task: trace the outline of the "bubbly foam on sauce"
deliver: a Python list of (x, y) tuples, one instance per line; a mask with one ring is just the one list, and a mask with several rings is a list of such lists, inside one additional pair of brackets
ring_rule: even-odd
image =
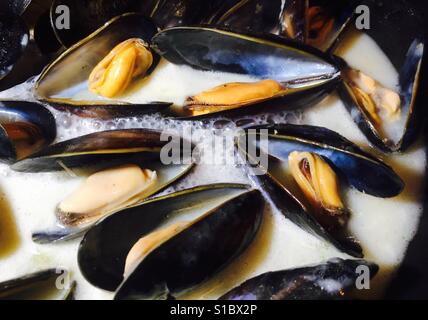
[[(76, 299), (111, 299), (113, 294), (94, 288), (82, 276), (77, 265), (77, 251), (79, 240), (68, 243), (52, 245), (37, 245), (31, 241), (31, 232), (52, 227), (56, 224), (54, 213), (55, 206), (81, 182), (81, 178), (72, 178), (66, 173), (21, 174), (13, 172), (5, 165), (0, 165), (0, 178), (3, 191), (9, 202), (22, 240), (19, 247), (8, 257), (0, 257), (0, 281), (45, 268), (60, 267), (70, 269), (77, 282)], [(361, 242), (366, 254), (366, 259), (377, 263), (381, 266), (380, 273), (375, 279), (370, 292), (364, 292), (362, 297), (375, 297), (380, 295), (389, 278), (402, 261), (409, 242), (417, 229), (419, 218), (422, 211), (422, 185), (425, 172), (425, 149), (421, 144), (417, 144), (405, 155), (382, 156), (406, 182), (406, 188), (403, 194), (393, 199), (379, 199), (346, 188), (343, 199), (351, 211), (350, 230)], [(334, 257), (347, 257), (330, 245), (307, 234), (278, 213), (267, 208), (263, 225), (255, 241), (245, 253), (219, 274), (181, 298), (215, 299), (247, 279), (265, 272), (316, 264)], [(222, 134), (232, 137), (237, 125), (273, 123), (302, 123), (323, 126), (335, 130), (370, 151), (367, 140), (354, 123), (337, 96), (332, 95), (303, 113), (292, 113), (284, 111), (274, 115), (266, 114), (243, 118), (236, 123), (221, 117), (217, 119), (191, 122), (181, 122), (163, 118), (159, 115), (149, 115), (138, 118), (105, 121), (81, 118), (52, 110), (58, 124), (58, 140), (66, 140), (80, 135), (102, 130), (132, 128), (175, 129), (191, 128), (197, 131), (203, 145), (209, 145), (215, 137), (216, 129), (223, 128)], [(240, 76), (197, 71), (163, 62), (141, 90), (136, 88), (148, 80), (141, 80), (126, 98), (130, 101), (169, 100), (179, 104), (185, 97), (225, 82), (240, 81), (251, 81)], [(242, 168), (233, 166), (200, 164), (192, 174), (168, 191), (190, 187), (196, 185), (220, 182), (250, 183)], [(33, 85), (32, 81), (0, 94), (0, 98), (14, 98), (33, 100), (31, 89)], [(374, 45), (366, 38), (357, 43), (361, 53), (371, 50), (374, 56), (381, 55)], [(390, 70), (383, 56), (368, 68), (374, 71), (380, 65), (385, 67), (384, 74)], [(214, 155), (206, 154), (207, 160)]]

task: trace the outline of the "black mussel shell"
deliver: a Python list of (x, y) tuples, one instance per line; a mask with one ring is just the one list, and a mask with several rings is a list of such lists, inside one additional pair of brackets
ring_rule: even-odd
[(56, 137), (56, 123), (52, 114), (43, 106), (36, 103), (17, 101), (0, 101), (0, 161), (11, 163), (24, 158), (39, 151), (54, 141)]
[(174, 237), (158, 246), (142, 261), (122, 283), (117, 290), (115, 296), (115, 300), (140, 299), (150, 299), (168, 296), (176, 296), (200, 284), (221, 270), (247, 249), (256, 235), (262, 222), (264, 203), (260, 191), (254, 190), (239, 195), (234, 198), (223, 203), (205, 214), (186, 229)]
[[(405, 117), (403, 127), (400, 132), (400, 139), (392, 139), (378, 129), (361, 105), (354, 99), (349, 87), (343, 84), (339, 87), (339, 93), (347, 108), (362, 131), (373, 145), (385, 152), (401, 152), (407, 150), (416, 139), (420, 131), (423, 117), (420, 98), (423, 93), (420, 87), (425, 43), (424, 25), (420, 16), (406, 1), (401, 0), (390, 2), (386, 2), (374, 0), (368, 0), (361, 2), (370, 8), (371, 20), (370, 29), (360, 31), (370, 36), (377, 43), (399, 73), (397, 93), (401, 96), (401, 117)], [(342, 65), (346, 68), (346, 62), (341, 61)], [(377, 80), (375, 74), (373, 79)]]
[[(140, 12), (148, 17), (154, 2), (159, 1), (119, 0), (54, 0), (51, 7), (50, 16), (52, 22), (52, 26), (55, 32), (58, 41), (68, 48), (83, 39), (102, 26), (107, 22), (113, 18), (128, 12)], [(60, 28), (61, 24), (57, 24), (57, 20), (62, 21), (63, 14), (69, 14), (70, 20), (70, 29)], [(69, 11), (63, 11), (65, 7)]]
[(329, 57), (316, 49), (289, 40), (267, 35), (260, 37), (252, 35), (240, 34), (218, 28), (200, 27), (177, 27), (160, 31), (152, 40), (154, 48), (165, 58), (174, 64), (187, 65), (202, 70), (218, 71), (249, 75), (262, 79), (271, 79), (286, 83), (290, 81), (310, 78), (333, 77), (337, 74), (338, 69)]
[(210, 0), (211, 6), (211, 7), (206, 17), (202, 20), (202, 24), (210, 25), (214, 24), (224, 15), (229, 11), (234, 10), (235, 7), (239, 5), (242, 1), (243, 0), (212, 0), (211, 2)]
[[(282, 107), (293, 109), (309, 105), (321, 99), (335, 88), (339, 79), (336, 66), (330, 62), (330, 58), (317, 50), (287, 39), (283, 39), (273, 35), (260, 37), (252, 35), (240, 34), (216, 28), (200, 27), (177, 27), (162, 31), (153, 38), (153, 47), (165, 58), (175, 64), (184, 64), (202, 70), (218, 71), (249, 75), (261, 79), (270, 79), (281, 83), (285, 89), (283, 94), (247, 105), (240, 106), (231, 111), (231, 109), (209, 112), (201, 117), (210, 116), (214, 113), (239, 112), (248, 107)], [(196, 117), (184, 108), (174, 108), (172, 112), (174, 116), (187, 119)]]
[[(52, 58), (60, 52), (61, 46), (56, 39), (51, 26), (48, 12), (50, 5), (50, 1), (17, 1), (10, 5), (17, 10), (0, 10), (0, 46), (3, 50), (0, 50), (0, 91), (7, 89), (25, 81), (31, 77), (39, 74)], [(13, 56), (12, 62), (6, 63)]]
[(293, 151), (305, 151), (314, 152), (322, 156), (329, 161), (339, 175), (351, 186), (360, 191), (373, 196), (385, 198), (394, 197), (400, 194), (404, 188), (404, 183), (400, 177), (395, 173), (393, 169), (374, 156), (362, 150), (356, 145), (332, 130), (320, 127), (303, 125), (288, 125), (275, 125), (264, 127), (258, 127), (254, 129), (267, 129), (269, 134), (269, 146), (267, 152), (272, 156), (280, 160), (287, 161), (289, 153)]
[(45, 12), (41, 13), (36, 22), (34, 23), (33, 32), (34, 41), (39, 49), (43, 55), (52, 55), (52, 57), (56, 56), (63, 48), (61, 43), (57, 40), (54, 32), (52, 28), (50, 17), (50, 11), (46, 10)]
[(357, 5), (356, 0), (343, 0), (339, 1), (319, 0), (309, 0), (308, 9), (306, 16), (307, 22), (307, 35), (306, 40), (309, 45), (316, 47), (323, 51), (331, 51), (343, 33), (350, 25), (354, 20), (354, 16)]
[[(73, 168), (94, 165), (99, 165), (103, 163), (111, 164), (116, 162), (139, 163), (142, 159), (149, 160), (160, 161), (160, 153), (163, 147), (169, 144), (161, 139), (162, 133), (154, 130), (142, 129), (128, 129), (124, 130), (118, 130), (98, 132), (55, 144), (48, 147), (30, 157), (16, 163), (12, 167), (13, 170), (23, 172), (47, 172), (64, 170), (68, 168)], [(177, 136), (182, 146), (185, 141)], [(184, 159), (185, 155), (179, 154)], [(181, 159), (174, 159), (175, 162)]]
[(346, 298), (350, 291), (357, 289), (357, 279), (363, 272), (367, 272), (370, 279), (377, 274), (379, 267), (375, 264), (362, 260), (351, 260), (333, 259), (325, 263), (319, 265), (281, 271), (271, 272), (266, 273), (246, 281), (241, 285), (222, 296), (219, 300), (334, 300)]
[(344, 236), (338, 237), (331, 234), (316, 220), (307, 207), (300, 202), (294, 195), (279, 182), (275, 178), (271, 173), (263, 174), (251, 172), (250, 177), (263, 191), (264, 195), (279, 212), (299, 227), (317, 238), (327, 241), (340, 251), (357, 258), (363, 258), (363, 250), (357, 241), (351, 238)]
[(220, 4), (218, 0), (211, 1), (189, 0), (158, 0), (152, 11), (151, 16), (160, 29), (183, 25), (191, 25), (200, 24), (209, 15), (213, 12), (216, 8)]
[(10, 73), (15, 65), (21, 57), (29, 44), (29, 31), (23, 20), (19, 16), (13, 15), (6, 15), (0, 12), (0, 48), (1, 46), (0, 55), (0, 81)]
[[(339, 250), (357, 258), (363, 257), (363, 250), (357, 241), (344, 230), (340, 233), (330, 233), (319, 223), (309, 209), (303, 204), (283, 185), (279, 181), (276, 173), (272, 170), (273, 160), (287, 162), (289, 154), (294, 151), (305, 151), (317, 153), (329, 162), (341, 178), (356, 189), (379, 197), (392, 197), (398, 195), (405, 185), (392, 169), (379, 160), (362, 150), (354, 144), (333, 131), (323, 128), (311, 126), (291, 125), (271, 125), (251, 128), (244, 134), (237, 138), (237, 147), (240, 154), (247, 163), (250, 170), (250, 178), (264, 190), (265, 196), (279, 212), (298, 226), (311, 234), (332, 244)], [(269, 160), (268, 167), (262, 168), (263, 164), (257, 162), (256, 157), (264, 157)], [(262, 139), (267, 139), (268, 146), (266, 149), (261, 143)]]
[(241, 0), (216, 20), (212, 21), (212, 23), (238, 31), (262, 33), (270, 33), (304, 42), (305, 38), (305, 27), (306, 1), (292, 0)]
[(3, 13), (13, 14), (19, 16), (24, 13), (24, 12), (32, 0), (2, 0), (0, 3), (0, 12)]
[[(49, 269), (20, 277), (16, 279), (10, 280), (0, 283), (0, 300), (72, 300), (74, 289), (76, 284), (74, 282), (68, 283), (69, 278), (68, 271), (57, 269)], [(63, 288), (58, 288), (57, 283), (58, 279), (58, 284), (62, 284)]]
[(101, 102), (97, 104), (93, 102), (80, 101), (76, 103), (70, 103), (70, 101), (61, 102), (55, 101), (57, 102), (49, 102), (49, 105), (60, 111), (67, 112), (83, 118), (89, 118), (105, 120), (124, 118), (137, 117), (146, 114), (151, 114), (158, 113), (167, 115), (172, 103), (162, 102), (153, 102), (145, 104), (119, 103), (108, 104), (108, 102)]
[[(247, 191), (249, 186), (229, 184), (220, 184), (216, 185), (201, 186), (149, 200), (137, 206), (121, 211), (102, 220), (93, 227), (85, 236), (81, 243), (78, 256), (79, 266), (85, 278), (95, 286), (108, 290), (114, 291), (123, 280), (123, 276), (126, 256), (132, 247), (140, 238), (156, 229), (169, 218), (186, 211), (199, 210), (207, 210), (211, 210), (225, 201)], [(110, 239), (115, 239), (114, 243), (110, 243)]]

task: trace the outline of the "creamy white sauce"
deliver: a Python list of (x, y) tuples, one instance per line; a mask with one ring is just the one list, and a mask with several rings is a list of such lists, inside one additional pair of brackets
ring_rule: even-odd
[[(46, 229), (55, 225), (54, 210), (56, 205), (79, 184), (81, 180), (69, 177), (66, 173), (30, 174), (13, 173), (6, 165), (0, 165), (0, 192), (3, 207), (9, 205), (12, 210), (0, 212), (0, 218), (6, 220), (6, 215), (12, 216), (15, 223), (9, 225), (8, 231), (11, 235), (15, 231), (19, 240), (10, 245), (11, 250), (2, 250), (10, 244), (0, 242), (0, 281), (45, 268), (60, 266), (69, 269), (78, 283), (76, 291), (76, 299), (111, 299), (113, 294), (94, 288), (82, 277), (77, 266), (77, 254), (78, 240), (66, 244), (48, 245), (37, 245), (31, 241), (31, 233), (36, 230)], [(365, 258), (380, 265), (380, 272), (373, 282), (371, 291), (362, 293), (363, 298), (380, 296), (387, 281), (402, 261), (408, 245), (416, 230), (422, 209), (422, 184), (425, 173), (425, 147), (417, 143), (404, 155), (382, 156), (406, 182), (406, 188), (403, 194), (394, 199), (379, 199), (348, 189), (344, 190), (345, 200), (352, 213), (350, 228), (353, 234), (360, 240), (366, 254)], [(262, 228), (253, 244), (243, 255), (218, 275), (181, 298), (214, 299), (249, 278), (265, 272), (319, 263), (333, 257), (347, 257), (330, 245), (311, 236), (297, 227), (277, 212), (272, 212), (267, 208)], [(145, 85), (137, 90), (137, 86), (126, 100), (135, 102), (163, 100), (181, 104), (185, 97), (225, 82), (238, 81), (251, 81), (249, 77), (203, 72), (162, 62), (150, 79), (140, 81)], [(206, 144), (210, 143), (215, 120), (184, 123), (163, 119), (157, 115), (111, 121), (102, 121), (83, 119), (53, 111), (59, 124), (58, 140), (63, 140), (91, 132), (116, 128), (149, 127), (161, 130), (166, 127), (183, 128), (190, 127), (201, 130), (202, 141)], [(340, 133), (368, 150), (368, 142), (356, 126), (338, 98), (332, 95), (319, 104), (305, 111), (304, 115), (283, 112), (271, 117), (270, 121), (277, 123), (289, 121), (324, 126)], [(385, 84), (395, 86), (396, 74), (372, 40), (366, 37), (359, 40), (357, 49), (351, 51), (352, 59), (359, 67), (368, 66), (364, 72), (385, 75)], [(178, 185), (176, 189), (216, 182), (231, 182), (250, 183), (242, 169), (231, 166), (200, 164), (190, 176)], [(0, 98), (28, 96), (28, 84), (0, 94)], [(266, 122), (268, 117), (261, 115), (253, 119), (255, 124)], [(235, 126), (231, 122), (229, 134)]]

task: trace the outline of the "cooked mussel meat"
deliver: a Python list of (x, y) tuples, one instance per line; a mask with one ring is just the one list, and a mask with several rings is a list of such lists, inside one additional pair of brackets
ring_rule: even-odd
[(10, 280), (0, 283), (0, 300), (68, 300), (73, 299), (73, 294), (76, 283), (70, 280), (70, 276), (67, 271), (58, 269), (50, 269), (23, 276), (12, 280)]
[(177, 27), (162, 31), (153, 38), (153, 46), (163, 57), (175, 64), (185, 64), (198, 69), (243, 74), (251, 76), (258, 80), (251, 84), (235, 83), (230, 83), (188, 98), (185, 108), (174, 108), (173, 114), (186, 118), (216, 113), (233, 109), (237, 111), (243, 107), (257, 106), (269, 104), (270, 108), (277, 106), (295, 108), (307, 105), (319, 100), (334, 88), (338, 80), (337, 69), (328, 56), (319, 51), (292, 41), (268, 36), (264, 38), (230, 32), (219, 29), (199, 27)]
[(338, 179), (334, 171), (324, 159), (316, 154), (307, 152), (293, 152), (289, 154), (288, 162), (292, 176), (308, 200), (311, 204), (317, 220), (329, 232), (336, 232), (345, 226), (349, 217), (349, 212), (346, 210), (340, 195), (340, 188), (338, 184)]
[(285, 124), (286, 125), (276, 125), (256, 127), (253, 129), (249, 128), (247, 132), (254, 137), (248, 141), (261, 146), (257, 138), (262, 134), (261, 129), (266, 129), (269, 140), (268, 150), (263, 150), (271, 156), (287, 163), (290, 153), (294, 151), (315, 153), (325, 158), (334, 169), (339, 178), (343, 178), (349, 185), (360, 191), (376, 197), (388, 198), (397, 196), (403, 191), (404, 183), (394, 170), (379, 159), (369, 153), (364, 151), (356, 145), (339, 134), (329, 129), (314, 126)]
[(34, 103), (19, 101), (0, 101), (0, 160), (9, 163), (13, 163), (39, 151), (51, 143), (56, 137), (56, 123), (53, 116), (44, 106)]
[(200, 93), (200, 94), (187, 98), (184, 108), (185, 112), (192, 116), (196, 116), (239, 108), (245, 105), (249, 105), (272, 99), (277, 96), (282, 95), (286, 89), (279, 83), (273, 80), (262, 80), (262, 81), (251, 83), (228, 83)]
[(363, 107), (368, 117), (374, 124), (378, 130), (381, 128), (383, 122), (392, 121), (396, 121), (399, 119), (401, 111), (401, 99), (398, 93), (381, 85), (380, 83), (362, 72), (351, 68), (347, 68), (342, 73), (347, 85), (352, 92), (358, 104)]
[(369, 6), (372, 17), (371, 22), (371, 28), (364, 30), (350, 30), (349, 37), (369, 36), (379, 46), (398, 73), (398, 81), (386, 81), (381, 74), (377, 74), (361, 65), (354, 65), (355, 62), (346, 55), (346, 51), (340, 45), (335, 53), (343, 58), (337, 60), (341, 66), (344, 83), (339, 86), (339, 93), (347, 108), (360, 128), (365, 134), (370, 142), (381, 150), (386, 152), (405, 151), (416, 138), (421, 124), (419, 101), (420, 91), (420, 74), (423, 62), (424, 48), (425, 41), (421, 19), (412, 7), (405, 1), (399, 1), (389, 4), (373, 0), (368, 0), (363, 3)]
[(38, 98), (61, 110), (67, 110), (82, 116), (104, 118), (133, 116), (160, 111), (168, 107), (171, 103), (161, 103), (157, 102), (142, 104), (132, 104), (120, 101), (120, 95), (129, 85), (132, 79), (149, 75), (157, 65), (160, 59), (158, 55), (150, 49), (149, 42), (157, 30), (153, 22), (138, 13), (128, 13), (112, 19), (102, 27), (66, 51), (46, 68), (35, 85), (35, 92)]
[(142, 75), (143, 77), (153, 64), (153, 56), (150, 50), (141, 39), (135, 38), (129, 39), (119, 44), (103, 59), (98, 63), (89, 76), (89, 90), (95, 93), (110, 98), (120, 94), (127, 88), (133, 79)]
[[(148, 255), (140, 257), (139, 263), (134, 261), (134, 267), (128, 276), (116, 291), (115, 299), (142, 299), (162, 297), (167, 295), (175, 296), (201, 283), (221, 270), (243, 252), (250, 244), (254, 238), (261, 224), (263, 209), (263, 201), (259, 192), (254, 190), (238, 196), (228, 201), (194, 221), (174, 228), (174, 231), (184, 229), (170, 238), (162, 239)], [(171, 266), (177, 273), (171, 275)], [(189, 262), (189, 253), (191, 257)]]
[[(142, 129), (129, 129), (112, 131), (98, 132), (49, 146), (33, 156), (16, 163), (12, 167), (15, 171), (28, 172), (48, 172), (64, 170), (73, 176), (89, 176), (75, 191), (66, 197), (57, 207), (57, 217), (64, 229), (42, 232), (38, 232), (33, 235), (33, 240), (40, 243), (46, 243), (69, 240), (78, 236), (100, 218), (134, 204), (142, 201), (146, 198), (164, 189), (188, 173), (193, 166), (193, 160), (184, 154), (180, 154), (180, 159), (174, 159), (172, 164), (162, 164), (161, 150), (169, 142), (162, 141), (160, 132)], [(178, 137), (183, 145), (184, 140)]]
[[(345, 182), (359, 190), (380, 197), (390, 197), (398, 195), (403, 190), (403, 183), (393, 170), (374, 157), (364, 152), (355, 145), (338, 134), (327, 129), (310, 126), (288, 125), (275, 125), (250, 129), (237, 139), (237, 149), (251, 167), (259, 168), (264, 165), (256, 162), (256, 155), (265, 155), (269, 160), (268, 167), (261, 172), (256, 170), (251, 178), (265, 191), (265, 195), (280, 212), (298, 226), (315, 236), (325, 240), (332, 244), (341, 251), (359, 258), (363, 256), (362, 249), (355, 239), (348, 232), (346, 227), (349, 216), (349, 212), (340, 196), (341, 188), (338, 181)], [(260, 143), (262, 134), (268, 135), (269, 143), (267, 149)], [(290, 174), (286, 181), (282, 179), (284, 175), (284, 164), (289, 167), (285, 170)], [(292, 184), (290, 178), (294, 181), (298, 188)], [(253, 150), (256, 154), (251, 154), (248, 150)], [(250, 144), (256, 146), (246, 148)], [(300, 192), (304, 197), (298, 197)], [(264, 133), (259, 129), (266, 129)]]
[(332, 259), (325, 263), (319, 265), (266, 273), (246, 281), (241, 285), (222, 296), (219, 300), (320, 300), (343, 299), (347, 298), (352, 291), (357, 289), (356, 284), (360, 273), (357, 269), (362, 267), (369, 270), (369, 278), (373, 278), (377, 274), (379, 267), (375, 264), (362, 260), (352, 260)]
[(124, 278), (128, 277), (141, 261), (149, 255), (151, 251), (161, 244), (169, 240), (183, 231), (193, 223), (186, 221), (182, 221), (169, 226), (154, 232), (142, 238), (136, 242), (129, 252), (126, 258), (124, 270)]
[[(86, 234), (80, 245), (78, 257), (80, 269), (87, 280), (97, 287), (113, 291), (120, 287), (116, 293), (117, 299), (144, 298), (153, 298), (167, 294), (176, 295), (200, 283), (213, 275), (241, 253), (252, 241), (260, 225), (263, 213), (263, 200), (258, 191), (248, 191), (248, 185), (219, 184), (192, 188), (150, 200), (112, 215), (100, 221)], [(190, 254), (193, 258), (190, 265), (188, 260)], [(166, 270), (176, 269), (174, 274)]]
[(130, 205), (145, 198), (147, 193), (157, 182), (157, 173), (148, 169), (141, 169), (139, 166), (130, 164), (111, 168), (95, 173), (88, 177), (83, 184), (59, 204), (56, 211), (56, 215), (61, 224), (67, 226), (74, 226), (98, 219), (99, 217), (116, 210)]

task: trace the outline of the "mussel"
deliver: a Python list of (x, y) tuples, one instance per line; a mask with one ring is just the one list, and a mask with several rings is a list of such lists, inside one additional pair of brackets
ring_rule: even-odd
[(96, 31), (67, 50), (44, 70), (35, 85), (35, 92), (38, 99), (46, 102), (58, 109), (72, 112), (81, 116), (103, 118), (136, 116), (142, 114), (161, 111), (171, 105), (169, 103), (156, 102), (144, 104), (132, 104), (116, 100), (133, 78), (148, 76), (158, 64), (160, 58), (150, 47), (150, 40), (157, 30), (156, 26), (149, 20), (140, 14), (134, 13), (126, 13), (113, 19)]
[(0, 101), (0, 160), (9, 163), (13, 163), (39, 151), (54, 141), (56, 137), (56, 123), (52, 114), (43, 106), (36, 103), (17, 101)]
[(201, 186), (156, 198), (114, 214), (98, 222), (85, 236), (80, 245), (78, 259), (81, 272), (90, 283), (100, 288), (112, 291), (116, 290), (116, 299), (138, 299), (159, 298), (167, 296), (176, 296), (206, 280), (228, 264), (249, 246), (256, 234), (262, 221), (264, 202), (259, 192), (244, 185), (221, 184), (215, 185)]
[[(23, 172), (47, 172), (64, 170), (72, 175), (90, 176), (73, 193), (69, 195), (57, 206), (56, 215), (58, 220), (63, 228), (57, 230), (37, 232), (33, 234), (33, 240), (39, 243), (48, 243), (69, 240), (79, 236), (102, 217), (142, 201), (148, 197), (164, 189), (188, 173), (193, 166), (193, 160), (184, 154), (170, 164), (162, 163), (161, 154), (162, 148), (169, 143), (161, 140), (161, 132), (141, 129), (127, 130), (108, 131), (95, 133), (52, 145), (36, 154), (13, 165), (12, 169)], [(181, 146), (185, 143), (181, 138)]]
[(306, 43), (311, 46), (315, 47), (327, 52), (333, 50), (335, 46), (340, 38), (350, 25), (355, 15), (356, 1), (352, 0), (337, 1), (321, 0), (309, 0), (306, 16)]
[(239, 31), (261, 33), (270, 33), (303, 42), (305, 41), (305, 32), (306, 24), (305, 20), (306, 8), (306, 0), (301, 1), (297, 0), (241, 0), (231, 7), (219, 17), (211, 22), (217, 25), (229, 28), (235, 31)]
[[(342, 251), (356, 257), (362, 257), (362, 249), (353, 237), (347, 233), (345, 228), (349, 213), (340, 196), (340, 189), (339, 182), (346, 183), (360, 191), (379, 197), (392, 197), (398, 195), (403, 189), (404, 183), (394, 171), (380, 160), (365, 152), (351, 142), (334, 132), (324, 128), (296, 125), (275, 125), (250, 129), (237, 139), (237, 148), (243, 158), (252, 166), (260, 166), (255, 159), (257, 155), (264, 156), (270, 160), (264, 174), (259, 172), (250, 176), (264, 191), (266, 196), (278, 210), (293, 222), (316, 237), (326, 240)], [(264, 128), (269, 142), (266, 149), (260, 144)], [(284, 183), (280, 177), (287, 175), (282, 172), (287, 171), (290, 178)], [(291, 179), (296, 180), (297, 188), (292, 192), (288, 190), (293, 187)], [(249, 154), (249, 150), (255, 150), (256, 155)], [(305, 195), (298, 199), (296, 192)], [(247, 148), (249, 144), (255, 145), (255, 148)]]
[(252, 84), (244, 83), (230, 83), (189, 98), (184, 107), (173, 108), (172, 113), (176, 116), (186, 118), (202, 117), (227, 111), (248, 111), (251, 106), (264, 106), (272, 110), (276, 106), (295, 108), (307, 105), (319, 100), (334, 88), (339, 78), (338, 70), (328, 56), (317, 50), (292, 41), (273, 36), (258, 37), (249, 35), (235, 33), (216, 28), (198, 27), (177, 27), (162, 31), (153, 38), (153, 47), (165, 58), (175, 64), (185, 64), (197, 69), (226, 72), (249, 75), (260, 81)]
[(317, 154), (308, 152), (300, 152), (294, 151), (289, 155), (288, 162), (290, 172), (297, 185), (309, 203), (310, 203), (317, 221), (330, 233), (336, 233), (341, 231), (346, 225), (349, 218), (349, 213), (345, 206), (341, 196), (339, 181), (335, 172), (332, 168), (322, 157)]
[(76, 283), (70, 279), (69, 271), (57, 269), (50, 269), (23, 276), (12, 280), (10, 280), (0, 283), (0, 300), (73, 300), (73, 294)]
[[(339, 134), (331, 130), (320, 127), (305, 125), (280, 124), (248, 128), (253, 135), (260, 136), (260, 130), (267, 129), (269, 140), (268, 150), (263, 150), (271, 156), (282, 161), (288, 161), (289, 154), (294, 151), (306, 152), (313, 152), (327, 159), (329, 163), (336, 170), (339, 177), (344, 179), (346, 183), (359, 191), (376, 197), (389, 198), (399, 195), (404, 190), (404, 182), (394, 171), (394, 170), (382, 161), (359, 147)], [(250, 139), (258, 143), (257, 139)]]
[(368, 271), (368, 280), (372, 278), (377, 274), (379, 267), (375, 264), (362, 260), (344, 260), (336, 258), (318, 265), (280, 271), (269, 272), (246, 281), (236, 288), (223, 295), (219, 300), (317, 300), (346, 299), (352, 291), (357, 289), (357, 280), (363, 270)]
[[(398, 73), (398, 81), (396, 85), (381, 82), (381, 74), (375, 74), (370, 70), (358, 70), (359, 66), (353, 66), (353, 61), (348, 61), (346, 56), (338, 60), (341, 66), (343, 82), (339, 87), (339, 92), (341, 97), (354, 120), (372, 144), (385, 152), (396, 152), (405, 151), (414, 141), (420, 129), (421, 121), (419, 104), (421, 73), (422, 68), (425, 42), (421, 18), (407, 2), (399, 0), (392, 3), (386, 3), (380, 1), (370, 0), (362, 2), (370, 7), (371, 21), (371, 28), (353, 33), (359, 35), (364, 34), (370, 36), (383, 51)], [(342, 55), (340, 47), (335, 54)]]

